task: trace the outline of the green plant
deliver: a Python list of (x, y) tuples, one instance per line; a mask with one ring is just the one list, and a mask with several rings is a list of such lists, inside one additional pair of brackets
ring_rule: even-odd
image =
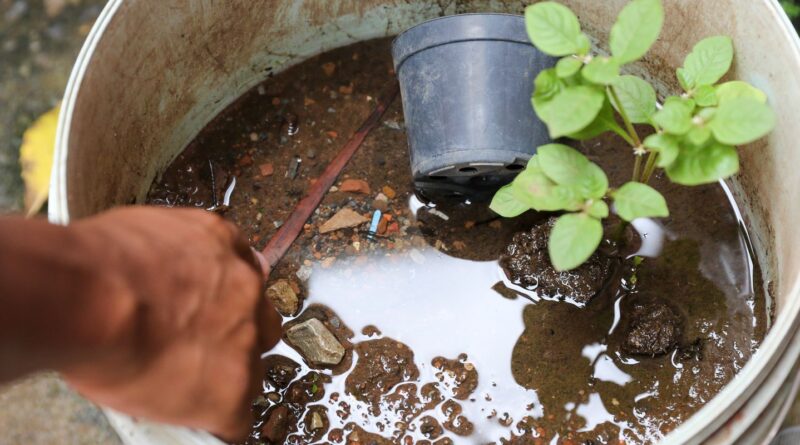
[(783, 8), (790, 19), (794, 20), (800, 17), (800, 7), (794, 1), (790, 0), (781, 0), (780, 3)]
[[(607, 201), (612, 202), (615, 213), (624, 221), (645, 217), (666, 217), (669, 213), (665, 198), (648, 184), (656, 168), (663, 168), (670, 181), (687, 186), (712, 183), (738, 172), (739, 160), (735, 146), (752, 142), (764, 136), (774, 127), (775, 119), (763, 92), (740, 80), (717, 84), (730, 69), (733, 58), (733, 45), (730, 38), (723, 36), (710, 37), (697, 43), (676, 74), (684, 93), (667, 97), (659, 107), (655, 90), (646, 80), (621, 72), (624, 65), (642, 58), (658, 37), (663, 23), (663, 8), (660, 0), (632, 0), (621, 12), (609, 35), (610, 56), (591, 54), (590, 40), (582, 31), (577, 17), (569, 8), (554, 2), (542, 2), (525, 8), (525, 21), (530, 40), (544, 53), (561, 58), (554, 68), (542, 71), (536, 78), (532, 104), (537, 114), (546, 125), (552, 138), (589, 139), (611, 131), (631, 146), (633, 157), (632, 181), (614, 189), (609, 188), (608, 180), (602, 169), (573, 148), (559, 144), (542, 145), (514, 181), (497, 192), (491, 204), (492, 210), (505, 217), (515, 217), (528, 210), (567, 212), (556, 221), (550, 236), (548, 249), (552, 265), (560, 271), (579, 267), (594, 253), (603, 238), (602, 220), (610, 215)], [(640, 134), (647, 126), (649, 136), (641, 139)]]

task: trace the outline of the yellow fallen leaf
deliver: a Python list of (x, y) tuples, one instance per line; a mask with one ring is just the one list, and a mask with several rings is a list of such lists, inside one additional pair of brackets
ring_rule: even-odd
[(31, 216), (37, 213), (46, 201), (48, 197), (50, 178), (54, 155), (55, 141), (60, 105), (40, 116), (25, 132), (20, 150), (20, 161), (22, 169), (22, 175), (25, 185), (24, 203), (27, 216)]

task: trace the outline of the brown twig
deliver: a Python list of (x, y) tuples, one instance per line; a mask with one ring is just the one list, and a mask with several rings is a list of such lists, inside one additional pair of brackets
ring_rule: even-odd
[(304, 225), (318, 206), (326, 193), (334, 183), (346, 165), (361, 145), (371, 130), (375, 128), (398, 94), (399, 88), (398, 82), (394, 79), (378, 99), (375, 107), (370, 115), (346, 143), (320, 176), (309, 189), (308, 193), (296, 206), (289, 217), (270, 240), (262, 252), (270, 267), (273, 268), (288, 250), (291, 245), (301, 232)]

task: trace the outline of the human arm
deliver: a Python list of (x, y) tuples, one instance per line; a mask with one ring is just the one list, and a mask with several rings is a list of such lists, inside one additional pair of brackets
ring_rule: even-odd
[(104, 405), (141, 417), (207, 429), (228, 438), (241, 437), (250, 422), (249, 403), (259, 388), (263, 370), (259, 355), (273, 346), (280, 336), (280, 318), (261, 293), (263, 280), (253, 253), (237, 229), (217, 216), (197, 210), (172, 210), (141, 207), (116, 210), (63, 227), (40, 221), (0, 218), (0, 382), (40, 369), (56, 369), (85, 396)]

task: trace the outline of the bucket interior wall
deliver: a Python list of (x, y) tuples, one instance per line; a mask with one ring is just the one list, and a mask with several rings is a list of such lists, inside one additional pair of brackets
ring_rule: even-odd
[[(61, 222), (84, 217), (116, 205), (141, 202), (152, 181), (213, 117), (239, 96), (269, 76), (320, 52), (361, 40), (392, 35), (422, 21), (443, 15), (467, 12), (498, 12), (521, 13), (528, 1), (330, 0), (125, 1), (112, 0), (91, 35), (67, 93), (67, 108), (62, 118), (51, 203), (51, 219)], [(729, 0), (725, 1), (665, 0), (666, 23), (660, 39), (638, 69), (663, 82), (666, 89), (677, 87), (674, 72), (696, 41), (718, 33), (732, 36), (736, 47), (735, 69), (731, 76), (751, 82), (766, 92), (778, 116), (778, 128), (766, 139), (741, 149), (741, 173), (731, 181), (731, 187), (743, 210), (771, 296), (776, 299), (777, 318), (797, 295), (800, 266), (800, 232), (793, 227), (800, 216), (800, 173), (800, 150), (796, 149), (800, 128), (794, 124), (800, 103), (800, 89), (795, 85), (799, 66), (795, 38), (774, 23), (784, 20), (775, 0)], [(614, 19), (627, 0), (561, 0), (578, 12), (582, 24), (600, 42), (604, 42)]]

